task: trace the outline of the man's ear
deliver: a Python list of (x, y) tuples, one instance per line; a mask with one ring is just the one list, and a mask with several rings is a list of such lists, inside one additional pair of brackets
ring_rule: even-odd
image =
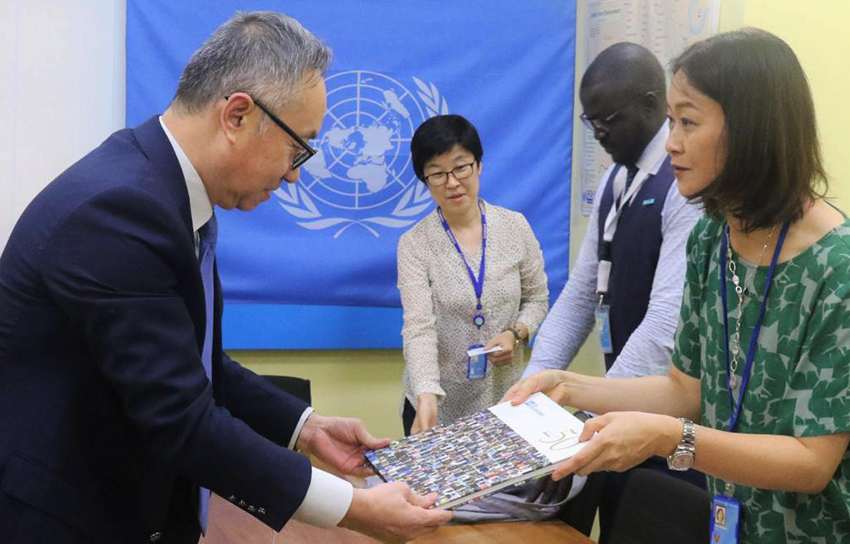
[(220, 124), (224, 133), (228, 139), (233, 143), (239, 133), (243, 133), (246, 129), (245, 117), (254, 110), (255, 106), (252, 98), (246, 93), (239, 93), (230, 94), (220, 112)]
[[(639, 103), (640, 109), (643, 115), (649, 118), (653, 118), (662, 108), (661, 100), (657, 93), (647, 92), (642, 98)], [(665, 110), (666, 112), (666, 104), (663, 104)]]

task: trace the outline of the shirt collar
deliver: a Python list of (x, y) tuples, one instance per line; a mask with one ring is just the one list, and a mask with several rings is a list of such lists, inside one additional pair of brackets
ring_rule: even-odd
[(164, 122), (161, 115), (159, 121), (176, 155), (183, 174), (187, 189), (189, 198), (193, 231), (196, 232), (209, 221), (213, 214), (213, 208), (204, 184), (199, 174)]
[(652, 175), (656, 174), (666, 158), (667, 154), (666, 149), (666, 143), (669, 133), (669, 126), (667, 122), (663, 122), (661, 127), (650, 142), (644, 149), (636, 164), (640, 171), (646, 171)]

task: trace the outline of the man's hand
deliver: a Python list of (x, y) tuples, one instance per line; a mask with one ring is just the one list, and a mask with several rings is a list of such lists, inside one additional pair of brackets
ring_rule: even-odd
[(360, 419), (348, 418), (324, 417), (313, 412), (309, 415), (302, 428), (296, 444), (297, 450), (313, 455), (338, 472), (355, 476), (366, 477), (372, 474), (371, 470), (363, 466), (365, 460), (363, 455), (366, 450), (383, 448), (389, 444), (389, 439), (376, 439), (366, 429)]
[(355, 489), (351, 506), (339, 526), (362, 533), (385, 543), (400, 544), (436, 530), (438, 526), (450, 520), (452, 516), (450, 512), (436, 509), (425, 510), (433, 505), (437, 498), (435, 493), (423, 497), (412, 492), (406, 484), (399, 482), (393, 482), (366, 489)]
[(424, 393), (419, 395), (415, 418), (411, 428), (411, 434), (417, 434), (433, 427), (437, 424), (438, 412), (437, 398), (435, 394), (429, 393)]
[(514, 353), (515, 338), (512, 332), (509, 330), (500, 333), (493, 337), (484, 347), (485, 351), (497, 346), (501, 346), (501, 351), (494, 352), (487, 355), (489, 361), (496, 367), (506, 365), (512, 362)]

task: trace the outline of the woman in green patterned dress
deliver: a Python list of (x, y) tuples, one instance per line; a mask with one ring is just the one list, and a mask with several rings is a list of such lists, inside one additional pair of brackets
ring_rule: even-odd
[[(562, 371), (544, 371), (516, 384), (505, 397), (517, 404), (534, 391), (544, 391), (559, 402), (603, 415), (588, 421), (581, 439), (590, 441), (582, 451), (559, 467), (553, 478), (604, 470), (623, 471), (654, 455), (667, 455), (671, 467), (699, 469), (709, 475), (709, 488), (718, 504), (740, 502), (740, 537), (742, 542), (850, 542), (850, 289), (850, 220), (822, 198), (827, 184), (819, 150), (813, 103), (805, 74), (791, 48), (777, 37), (754, 28), (719, 35), (694, 45), (674, 61), (668, 108), (671, 130), (667, 146), (682, 195), (703, 202), (707, 216), (696, 225), (689, 239), (685, 292), (669, 376), (619, 379), (589, 377)], [(712, 517), (731, 525), (730, 509)]]

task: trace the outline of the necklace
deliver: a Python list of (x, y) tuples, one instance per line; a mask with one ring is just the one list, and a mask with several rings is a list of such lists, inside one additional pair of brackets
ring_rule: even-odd
[[(741, 351), (740, 336), (742, 318), (744, 306), (744, 290), (737, 272), (737, 267), (733, 257), (731, 242), (727, 247), (728, 269), (730, 273), (738, 301), (738, 314), (732, 339), (730, 368), (731, 372), (730, 381), (730, 385), (732, 389), (736, 389), (739, 383), (739, 379), (737, 374), (738, 358)], [(775, 224), (764, 239), (762, 248), (755, 266), (760, 266), (770, 240), (776, 228)]]

